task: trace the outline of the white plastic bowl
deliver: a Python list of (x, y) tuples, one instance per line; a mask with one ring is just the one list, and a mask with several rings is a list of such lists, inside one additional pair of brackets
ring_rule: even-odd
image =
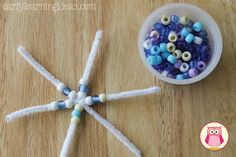
[[(169, 83), (182, 85), (185, 84), (189, 84), (194, 83), (201, 80), (210, 74), (214, 69), (218, 63), (221, 57), (222, 51), (222, 38), (220, 30), (218, 26), (212, 17), (207, 13), (198, 7), (189, 4), (179, 3), (172, 3), (174, 4), (169, 4), (157, 9), (151, 13), (148, 17), (144, 22), (139, 32), (138, 47), (142, 60), (147, 68), (156, 76), (161, 80), (162, 80)], [(187, 79), (182, 80), (178, 80), (174, 79), (164, 76), (157, 71), (150, 65), (147, 62), (143, 48), (143, 43), (145, 40), (146, 35), (148, 31), (161, 17), (163, 15), (180, 15), (178, 16), (186, 15), (195, 21), (201, 21), (203, 24), (204, 28), (207, 32), (208, 34), (209, 44), (211, 49), (210, 54), (211, 52), (211, 59), (208, 64), (205, 70), (195, 77)]]

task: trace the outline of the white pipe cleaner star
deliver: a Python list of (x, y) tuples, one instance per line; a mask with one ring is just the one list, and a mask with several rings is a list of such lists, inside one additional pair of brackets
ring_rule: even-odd
[(141, 157), (141, 153), (139, 149), (132, 143), (117, 129), (105, 119), (102, 117), (94, 110), (90, 106), (95, 104), (102, 103), (109, 101), (114, 100), (131, 97), (146, 95), (161, 91), (159, 87), (152, 87), (144, 89), (128, 91), (117, 93), (107, 94), (107, 95), (103, 93), (98, 95), (92, 96), (87, 96), (88, 88), (88, 82), (92, 67), (93, 66), (100, 40), (102, 36), (102, 31), (98, 30), (96, 34), (86, 65), (85, 69), (83, 73), (82, 77), (79, 82), (79, 87), (78, 92), (72, 90), (63, 83), (57, 79), (50, 73), (41, 65), (20, 45), (17, 49), (18, 53), (32, 66), (48, 80), (61, 92), (68, 97), (68, 99), (59, 101), (55, 101), (48, 104), (40, 105), (19, 110), (9, 114), (5, 117), (8, 122), (17, 118), (39, 112), (52, 111), (68, 109), (72, 108), (74, 105), (74, 109), (71, 114), (71, 122), (63, 145), (61, 150), (60, 157), (66, 157), (68, 153), (71, 142), (74, 136), (75, 130), (80, 120), (82, 110), (85, 110), (91, 115), (119, 140), (137, 157)]

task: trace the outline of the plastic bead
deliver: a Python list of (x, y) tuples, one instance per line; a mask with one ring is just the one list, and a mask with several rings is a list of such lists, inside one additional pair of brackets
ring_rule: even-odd
[(65, 101), (61, 100), (63, 101), (58, 101), (57, 104), (59, 109), (64, 110), (62, 109), (66, 109), (66, 105)]
[[(160, 57), (158, 54), (157, 56), (150, 56), (147, 58), (147, 60), (150, 65), (157, 65), (160, 64), (161, 62), (159, 57)], [(159, 56), (159, 57), (158, 57)]]
[(202, 71), (203, 70), (206, 68), (206, 63), (203, 61), (199, 61), (197, 64), (197, 69)]
[(193, 43), (194, 41), (194, 43), (199, 45), (202, 44), (203, 41), (202, 38), (195, 36), (194, 39)]
[(88, 86), (84, 84), (80, 84), (79, 87), (79, 91), (82, 92), (87, 93), (88, 91)]
[(189, 22), (189, 18), (186, 16), (182, 16), (180, 19), (180, 23), (183, 25), (187, 25)]
[(163, 59), (165, 59), (171, 54), (168, 52), (163, 52), (161, 55)]
[(104, 103), (106, 100), (106, 95), (103, 93), (102, 92), (99, 96), (99, 99), (101, 103)]
[(62, 91), (62, 93), (66, 96), (68, 96), (71, 91), (72, 90), (68, 87), (65, 87)]
[(174, 43), (169, 42), (167, 45), (167, 51), (172, 52), (176, 49), (174, 48), (176, 48)]
[(163, 28), (165, 29), (162, 29), (161, 35), (165, 37), (167, 37), (169, 35), (170, 31), (171, 30), (167, 27)]
[(166, 77), (167, 77), (168, 73), (167, 69), (166, 71), (165, 69), (161, 74)]
[(92, 100), (93, 104), (97, 104), (101, 103), (99, 99), (99, 96), (97, 95), (93, 96), (92, 95)]
[(181, 51), (177, 49), (178, 50), (175, 50), (172, 54), (178, 59), (182, 57), (182, 52)]
[(183, 60), (187, 62), (187, 61), (191, 60), (191, 53), (187, 51), (185, 51), (184, 53), (183, 51), (182, 58)]
[(70, 97), (68, 98), (73, 100), (77, 99), (77, 92), (73, 90), (69, 93), (68, 97)]
[(71, 123), (73, 123), (78, 124), (80, 122), (80, 118), (75, 116), (74, 115), (71, 119)]
[(207, 32), (204, 30), (202, 30), (198, 33), (199, 37), (204, 38), (207, 36)]
[(53, 109), (54, 111), (59, 109), (58, 104), (56, 101), (53, 101), (51, 104), (52, 111)]
[(186, 63), (182, 63), (181, 68), (180, 66), (180, 71), (183, 72), (183, 73), (188, 71), (189, 67), (190, 66)]
[(193, 26), (193, 28), (196, 32), (200, 32), (202, 30), (203, 26), (203, 24), (202, 23), (198, 21), (199, 22), (195, 22)]
[(70, 109), (71, 108), (74, 106), (74, 101), (70, 100), (72, 99), (67, 99), (66, 101), (65, 99), (66, 108)]
[(161, 52), (167, 52), (167, 44), (166, 43), (162, 43), (159, 45)]
[(62, 83), (60, 83), (56, 86), (58, 87), (56, 87), (59, 92), (63, 92), (63, 89), (67, 87)]
[(177, 60), (175, 64), (174, 63), (174, 68), (179, 69), (180, 69), (181, 65), (182, 65), (182, 61), (181, 60)]
[(161, 22), (163, 25), (167, 25), (170, 24), (171, 21), (169, 16), (164, 15), (163, 17), (162, 15)]
[(188, 28), (183, 28), (181, 31), (181, 35), (184, 37), (186, 37), (190, 32)]
[(89, 96), (85, 98), (85, 103), (88, 105), (92, 105), (93, 103), (92, 98), (93, 97)]
[(161, 31), (162, 30), (164, 26), (160, 23), (156, 23), (154, 26), (154, 27), (157, 31)]
[(175, 33), (176, 32), (177, 33), (181, 32), (181, 30), (185, 27), (183, 25), (179, 23), (179, 24), (176, 25)]
[(175, 15), (172, 15), (171, 17), (171, 21), (176, 24), (179, 22), (179, 16)]
[(192, 68), (188, 71), (188, 75), (191, 77), (194, 77), (198, 75), (198, 70), (196, 68)]
[(158, 65), (162, 63), (162, 57), (160, 55), (156, 55), (157, 62), (157, 66)]
[(168, 28), (171, 30), (169, 31), (174, 30), (175, 30), (176, 26), (176, 24), (172, 23), (171, 22), (168, 26)]
[(73, 110), (71, 114), (73, 116), (71, 117), (76, 117), (80, 118), (81, 114), (82, 113), (78, 110)]
[(151, 42), (149, 41), (151, 40), (147, 40), (143, 43), (143, 47), (148, 50), (150, 50), (152, 46)]
[(156, 55), (160, 53), (160, 48), (157, 46), (152, 46), (151, 50), (151, 54)]
[(154, 30), (150, 32), (150, 37), (154, 37), (159, 38), (159, 32), (155, 30)]
[(175, 64), (177, 59), (175, 56), (171, 55), (170, 54), (167, 58), (167, 59), (170, 63)]
[(190, 60), (189, 67), (192, 68), (196, 68), (197, 66), (197, 61), (195, 60), (191, 61)]
[(191, 43), (194, 39), (194, 35), (190, 33), (186, 36), (185, 40), (187, 43)]
[(83, 110), (84, 109), (82, 105), (78, 104), (77, 105), (76, 104), (74, 109), (79, 111), (82, 112)]
[(171, 31), (168, 36), (168, 40), (171, 42), (174, 42), (178, 39), (177, 34), (173, 31)]
[(184, 75), (183, 74), (179, 74), (177, 75), (176, 76), (176, 80), (183, 80), (184, 79)]

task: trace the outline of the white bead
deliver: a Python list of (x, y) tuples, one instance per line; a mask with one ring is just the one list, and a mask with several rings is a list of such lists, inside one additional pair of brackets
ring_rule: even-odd
[(164, 15), (163, 17), (162, 15), (161, 22), (163, 25), (167, 25), (170, 24), (171, 20), (169, 16)]
[(189, 68), (189, 65), (186, 63), (182, 63), (180, 69), (181, 72), (187, 72)]
[(199, 45), (202, 44), (202, 40), (203, 42), (202, 38), (196, 36), (195, 35), (194, 40), (193, 42)]
[(56, 86), (58, 87), (56, 87), (59, 92), (62, 92), (63, 90), (66, 86), (62, 83), (61, 82)]
[(182, 16), (180, 19), (180, 23), (183, 25), (187, 25), (189, 22), (189, 18), (186, 16)]
[(74, 109), (79, 111), (82, 112), (83, 110), (84, 109), (82, 105), (78, 104), (77, 105), (76, 104)]
[(103, 93), (102, 92), (99, 96), (99, 99), (101, 103), (104, 103), (106, 100), (106, 95)]
[(182, 57), (182, 58), (184, 61), (188, 61), (191, 60), (192, 56), (190, 52), (187, 51), (183, 52)]
[(59, 108), (56, 101), (52, 101), (54, 102), (51, 102), (51, 106), (52, 110), (58, 110)]
[(75, 116), (74, 115), (71, 119), (71, 123), (79, 124), (78, 123), (80, 122), (80, 118), (79, 118)]
[(72, 99), (67, 99), (66, 101), (65, 99), (66, 108), (70, 109), (71, 108), (74, 106), (74, 101), (70, 100)]
[(88, 83), (88, 81), (83, 80), (85, 79), (80, 79), (79, 84), (87, 85)]
[(167, 42), (167, 49), (169, 52), (173, 52), (174, 51), (176, 47), (174, 43), (169, 42), (168, 44)]
[(68, 98), (73, 100), (77, 99), (77, 92), (73, 90), (69, 93), (68, 97), (70, 97)]
[(153, 30), (152, 32), (151, 30), (150, 37), (157, 37), (158, 39), (159, 35), (159, 32), (155, 30)]
[(144, 40), (143, 47), (148, 50), (151, 49), (152, 45), (150, 41), (148, 40), (146, 40), (145, 42)]
[(176, 49), (173, 53), (173, 55), (178, 59), (182, 57), (182, 51), (177, 49), (177, 51)]
[(161, 74), (166, 77), (167, 77), (168, 71), (164, 70), (164, 72), (163, 70)]
[(168, 40), (171, 42), (175, 42), (177, 39), (177, 34), (173, 31), (171, 31), (168, 36)]
[(77, 99), (81, 99), (85, 97), (86, 97), (86, 93), (79, 91), (77, 95)]
[(85, 98), (85, 103), (88, 105), (92, 105), (93, 104), (92, 99), (92, 98), (93, 97), (89, 96)]

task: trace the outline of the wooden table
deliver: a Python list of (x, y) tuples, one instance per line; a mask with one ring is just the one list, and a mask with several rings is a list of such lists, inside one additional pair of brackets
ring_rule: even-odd
[[(97, 29), (104, 29), (104, 36), (91, 81), (91, 88), (90, 95), (102, 92), (110, 93), (133, 89), (143, 88), (155, 85), (161, 87), (162, 92), (154, 95), (115, 101), (93, 107), (97, 111), (119, 129), (142, 150), (144, 157), (223, 157), (231, 157), (236, 154), (236, 95), (236, 75), (235, 71), (236, 63), (235, 43), (236, 35), (236, 5), (234, 0), (185, 0), (178, 1), (170, 0), (143, 1), (131, 0), (113, 0), (81, 1), (71, 0), (64, 3), (91, 3), (95, 5), (96, 10), (85, 11), (79, 10), (73, 11), (6, 11), (1, 6), (0, 19), (0, 47), (1, 51), (0, 62), (0, 109), (1, 113), (0, 130), (0, 157), (54, 157), (58, 156), (69, 125), (71, 110), (37, 114), (22, 118), (9, 123), (5, 123), (5, 115), (18, 109), (65, 98), (62, 94), (58, 93), (54, 87), (28, 64), (16, 52), (16, 46), (20, 44), (26, 47), (36, 59), (58, 78), (71, 87), (75, 88), (80, 77), (81, 77), (94, 35)], [(198, 6), (207, 11), (217, 22), (222, 32), (224, 47), (222, 58), (218, 66), (210, 76), (198, 83), (192, 85), (178, 86), (162, 82), (153, 76), (144, 66), (138, 53), (137, 43), (138, 33), (142, 23), (152, 10), (172, 2), (187, 2)], [(121, 143), (88, 114), (84, 114), (80, 125), (77, 130), (75, 139), (70, 151), (70, 157), (128, 157), (132, 155)], [(223, 150), (216, 152), (210, 152), (201, 145), (199, 138), (201, 127), (209, 121), (218, 121), (225, 125), (229, 131), (230, 135), (229, 143)], [(52, 4), (60, 1), (46, 0), (37, 0), (38, 4)], [(3, 0), (0, 5), (3, 6), (9, 3), (17, 3), (16, 0), (9, 1)], [(19, 3), (31, 4), (31, 0), (24, 0)]]

